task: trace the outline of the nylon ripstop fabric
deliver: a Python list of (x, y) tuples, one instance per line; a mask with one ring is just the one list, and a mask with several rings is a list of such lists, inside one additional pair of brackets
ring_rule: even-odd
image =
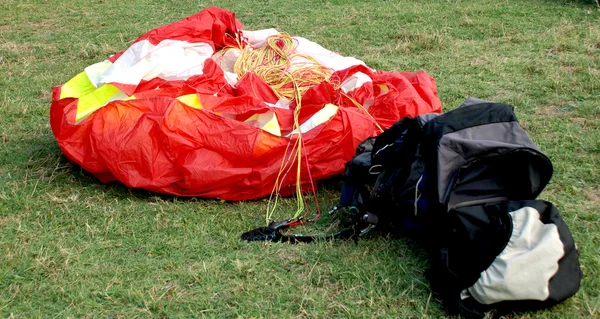
[[(154, 29), (142, 35), (127, 49), (88, 67), (69, 81), (54, 88), (50, 113), (51, 128), (64, 155), (103, 182), (119, 181), (130, 187), (183, 196), (198, 196), (231, 200), (254, 199), (270, 195), (277, 180), (283, 194), (295, 192), (298, 182), (302, 189), (311, 189), (313, 181), (341, 173), (360, 141), (389, 127), (402, 117), (442, 111), (434, 79), (424, 72), (388, 72), (371, 69), (358, 59), (337, 54), (301, 37), (285, 37), (275, 29), (252, 31), (245, 30), (232, 12), (213, 6), (198, 13), (171, 24)], [(240, 73), (241, 58), (270, 44), (272, 50), (286, 58), (289, 66), (281, 80), (298, 70), (305, 70), (309, 81), (298, 75), (293, 75), (298, 81), (281, 85), (270, 82), (255, 69)], [(280, 175), (282, 165), (299, 165), (300, 170)], [(300, 144), (300, 157), (290, 156), (289, 147)], [(323, 78), (319, 81), (313, 80), (317, 75)]]

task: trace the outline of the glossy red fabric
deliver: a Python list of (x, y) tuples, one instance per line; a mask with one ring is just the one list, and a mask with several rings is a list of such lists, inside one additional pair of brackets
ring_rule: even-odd
[[(264, 102), (275, 103), (277, 98), (262, 79), (251, 74), (244, 78), (234, 88), (227, 83), (219, 66), (210, 59), (204, 64), (204, 74), (181, 81), (146, 81), (137, 86), (134, 100), (120, 100), (111, 102), (78, 123), (74, 121), (77, 102), (75, 98), (60, 99), (60, 86), (55, 87), (50, 113), (51, 127), (61, 149), (67, 158), (93, 174), (102, 182), (119, 181), (130, 187), (183, 196), (197, 196), (230, 200), (247, 200), (268, 196), (272, 191), (289, 143), (293, 143), (297, 136), (286, 137), (285, 133), (292, 131), (294, 102), (288, 110), (269, 106)], [(339, 107), (337, 113), (328, 121), (303, 134), (301, 183), (306, 190), (311, 179), (318, 180), (342, 173), (346, 162), (353, 157), (357, 145), (363, 140), (380, 132), (374, 121), (386, 129), (402, 117), (442, 111), (434, 80), (424, 71), (414, 73), (374, 71), (360, 66), (360, 71), (370, 76), (372, 81), (346, 94), (329, 82), (314, 86), (302, 96), (301, 123), (330, 102)], [(209, 8), (199, 13), (170, 25), (155, 29), (139, 38), (157, 40), (175, 38), (211, 43), (216, 47), (227, 45), (232, 41), (226, 34), (239, 32), (241, 25), (233, 13), (217, 8)], [(283, 136), (277, 136), (242, 121), (255, 114), (270, 112), (276, 113)], [(193, 108), (179, 101), (176, 97), (196, 92), (203, 109)], [(282, 193), (293, 193), (297, 175), (293, 169), (284, 179)], [(357, 70), (344, 70), (334, 73), (341, 83)], [(371, 103), (368, 116), (364, 109), (358, 108), (351, 99), (359, 103)]]

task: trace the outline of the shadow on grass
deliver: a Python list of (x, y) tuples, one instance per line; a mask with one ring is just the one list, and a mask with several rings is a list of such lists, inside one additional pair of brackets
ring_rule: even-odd
[[(103, 183), (92, 174), (75, 163), (70, 162), (61, 151), (52, 135), (45, 135), (41, 138), (34, 138), (18, 141), (20, 147), (15, 147), (12, 151), (11, 160), (24, 175), (39, 175), (45, 178), (51, 179), (50, 188), (54, 187), (59, 188), (63, 185), (74, 186), (78, 185), (83, 188), (92, 188), (120, 199), (125, 198), (134, 198), (149, 202), (162, 201), (172, 202), (179, 201), (204, 201), (208, 203), (215, 202), (235, 203), (238, 201), (226, 201), (218, 199), (193, 196), (180, 196), (154, 192), (140, 188), (131, 188), (118, 181)], [(328, 196), (334, 196), (337, 203), (338, 192), (341, 188), (342, 176), (334, 176), (324, 180), (317, 181), (317, 194), (324, 193)], [(254, 203), (262, 201), (268, 198), (266, 197), (243, 201), (243, 202)], [(322, 207), (325, 211), (331, 207)]]

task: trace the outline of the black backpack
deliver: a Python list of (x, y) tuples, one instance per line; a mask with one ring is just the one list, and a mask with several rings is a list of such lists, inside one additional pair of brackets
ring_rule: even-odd
[(552, 173), (552, 164), (527, 135), (519, 125), (512, 106), (473, 99), (469, 99), (459, 108), (438, 116), (433, 114), (403, 119), (377, 137), (366, 140), (357, 148), (357, 155), (348, 163), (339, 206), (355, 207), (363, 217), (363, 221), (387, 232), (397, 232), (414, 237), (430, 249), (432, 269), (428, 272), (433, 290), (437, 293), (450, 313), (470, 317), (483, 317), (485, 313), (493, 309), (502, 312), (546, 307), (562, 301), (576, 293), (579, 288), (581, 277), (577, 250), (570, 232), (557, 210), (551, 203), (535, 200), (550, 180)]

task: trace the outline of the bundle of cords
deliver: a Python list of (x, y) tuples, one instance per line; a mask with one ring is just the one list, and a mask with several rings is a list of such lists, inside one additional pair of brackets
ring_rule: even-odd
[[(301, 187), (302, 151), (304, 143), (300, 129), (299, 117), (302, 106), (302, 95), (313, 86), (331, 80), (332, 71), (310, 56), (296, 52), (297, 41), (288, 34), (279, 34), (267, 38), (264, 45), (259, 48), (254, 48), (248, 45), (243, 48), (240, 55), (236, 61), (233, 71), (241, 78), (248, 72), (254, 73), (263, 79), (280, 99), (289, 100), (294, 106), (294, 130), (286, 151), (282, 159), (282, 163), (266, 209), (265, 218), (266, 227), (260, 227), (245, 233), (241, 237), (245, 240), (267, 240), (293, 242), (312, 242), (316, 237), (297, 234), (289, 236), (283, 235), (280, 231), (296, 226), (303, 225), (308, 221), (316, 221), (320, 216), (320, 210), (312, 177), (308, 171), (309, 179), (317, 208), (316, 216), (311, 219), (306, 219), (308, 211)], [(297, 207), (295, 215), (289, 219), (277, 222), (273, 218), (279, 199), (279, 194), (289, 172), (293, 171), (295, 164)], [(349, 238), (361, 232), (356, 226), (359, 222), (352, 222), (353, 227), (348, 227), (340, 232), (325, 237), (329, 239), (336, 238)], [(360, 104), (345, 95), (349, 99), (358, 107), (363, 108)], [(306, 156), (304, 156), (307, 170), (309, 166)], [(354, 220), (359, 214), (351, 214)]]
[[(235, 62), (233, 71), (241, 78), (248, 72), (252, 72), (261, 78), (270, 86), (277, 97), (294, 103), (294, 130), (286, 151), (282, 159), (282, 163), (266, 209), (265, 219), (266, 225), (274, 225), (273, 216), (275, 212), (283, 182), (291, 171), (295, 171), (296, 177), (296, 184), (297, 208), (294, 216), (284, 223), (286, 228), (304, 224), (307, 220), (303, 218), (307, 215), (306, 200), (302, 194), (301, 179), (303, 139), (300, 130), (299, 116), (302, 105), (302, 95), (313, 86), (329, 80), (332, 73), (330, 69), (322, 65), (312, 57), (296, 51), (297, 41), (288, 34), (284, 33), (267, 37), (264, 45), (258, 48), (248, 45), (242, 48), (241, 54)], [(316, 197), (313, 180), (308, 171), (309, 177), (316, 202)], [(317, 201), (317, 216), (311, 220), (316, 220), (320, 215)], [(305, 155), (303, 160), (307, 161)], [(305, 167), (309, 167), (307, 162)]]
[(309, 55), (296, 53), (297, 41), (288, 34), (283, 33), (278, 35), (274, 35), (267, 38), (263, 46), (255, 49), (248, 45), (243, 48), (239, 57), (236, 61), (234, 67), (234, 71), (240, 78), (249, 72), (254, 73), (263, 79), (273, 90), (279, 98), (284, 98), (290, 101), (294, 100), (299, 104), (303, 93), (311, 87), (324, 81), (328, 81), (332, 73), (330, 69), (322, 65)]

